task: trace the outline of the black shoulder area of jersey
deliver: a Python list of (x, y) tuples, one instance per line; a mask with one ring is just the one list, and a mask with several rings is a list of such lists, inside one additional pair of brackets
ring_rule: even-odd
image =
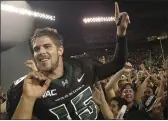
[(12, 117), (17, 106), (20, 100), (21, 94), (22, 96), (23, 88), (23, 83), (26, 76), (24, 76), (15, 81), (14, 82), (10, 87), (7, 92), (7, 104), (6, 108), (9, 118), (10, 118)]
[(13, 95), (16, 96), (16, 94), (21, 91), (23, 87), (23, 83), (26, 76), (24, 76), (15, 81), (13, 83), (8, 90), (8, 92), (7, 93), (11, 95), (9, 96), (13, 96), (10, 94), (17, 93), (15, 94)]
[(83, 55), (79, 55), (75, 56), (65, 59), (65, 61), (72, 65), (76, 67), (80, 67), (83, 73), (85, 73), (85, 74), (88, 78), (87, 77), (87, 81), (84, 82), (91, 85), (92, 85), (94, 81), (96, 81), (98, 77), (97, 78), (97, 74), (96, 72), (100, 66), (104, 65), (103, 64), (95, 58), (93, 56), (84, 54)]

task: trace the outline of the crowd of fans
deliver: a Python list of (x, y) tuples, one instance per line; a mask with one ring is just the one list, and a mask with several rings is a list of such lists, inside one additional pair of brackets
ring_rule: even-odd
[[(160, 47), (155, 48), (151, 49), (150, 49), (143, 47), (144, 48), (139, 48), (135, 50), (133, 50), (129, 52), (128, 53), (128, 62), (130, 62), (133, 66), (136, 69), (140, 68), (138, 66), (143, 63), (146, 67), (146, 68), (155, 67), (155, 68), (153, 69), (158, 68), (156, 69), (161, 68), (163, 58)], [(114, 53), (110, 54), (107, 55), (109, 56), (97, 56), (97, 59), (101, 59), (104, 58), (105, 60), (105, 62), (110, 62), (112, 60), (113, 56)]]
[[(160, 120), (164, 119), (168, 119), (168, 110), (167, 112), (168, 106), (168, 92), (168, 58), (163, 61), (161, 53), (155, 51), (151, 51), (151, 56), (150, 58), (148, 52), (143, 50), (144, 49), (139, 49), (133, 53), (129, 53), (128, 57), (128, 61), (123, 68), (114, 75), (105, 80), (103, 80), (93, 85), (93, 99), (97, 105), (99, 111), (99, 115), (98, 119), (129, 119), (127, 120), (136, 119), (147, 119), (152, 120), (156, 119)], [(5, 112), (6, 105), (5, 100), (6, 102), (6, 96), (1, 87), (0, 92), (1, 114), (1, 119), (7, 119)], [(103, 63), (108, 62), (112, 58), (112, 54), (107, 57), (102, 56), (99, 60)], [(151, 63), (151, 58), (152, 56), (152, 63)]]
[[(168, 119), (167, 113), (168, 106), (167, 101), (168, 103), (168, 95), (167, 97), (168, 89), (168, 58), (163, 61), (161, 54), (159, 50), (146, 51), (142, 49), (138, 49), (128, 55), (128, 61), (125, 65), (125, 67), (109, 78), (100, 82), (94, 88), (93, 98), (100, 109), (101, 113), (105, 119), (125, 119), (132, 120), (130, 119), (139, 120), (144, 119), (155, 120), (155, 119), (159, 120)], [(103, 63), (107, 63), (112, 58), (112, 54), (107, 57), (103, 56), (98, 59)]]

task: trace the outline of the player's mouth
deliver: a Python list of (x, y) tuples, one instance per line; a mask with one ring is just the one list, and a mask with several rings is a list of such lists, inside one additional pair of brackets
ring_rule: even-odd
[(50, 59), (41, 59), (40, 62), (45, 62), (49, 60)]
[(40, 57), (39, 60), (41, 62), (45, 62), (49, 60), (51, 58), (47, 57)]

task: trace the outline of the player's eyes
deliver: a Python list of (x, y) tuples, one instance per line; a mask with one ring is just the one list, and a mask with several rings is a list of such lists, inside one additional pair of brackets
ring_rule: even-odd
[(49, 44), (47, 44), (43, 46), (47, 49), (53, 46)]
[(35, 47), (33, 50), (36, 52), (39, 51), (40, 48), (39, 47)]

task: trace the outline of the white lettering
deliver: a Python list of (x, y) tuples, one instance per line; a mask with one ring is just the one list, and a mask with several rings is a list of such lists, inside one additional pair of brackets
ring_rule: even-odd
[(69, 97), (67, 96), (69, 95), (65, 95), (65, 98)]
[(51, 97), (50, 91), (47, 91), (46, 93), (46, 97), (49, 96)]
[(71, 92), (69, 93), (70, 97), (73, 93)]
[(47, 98), (45, 97), (51, 96), (49, 97), (57, 95), (56, 90), (57, 89), (52, 89), (54, 90), (47, 90), (42, 97), (43, 98)]
[(42, 97), (43, 98), (47, 97), (46, 96), (46, 91)]
[(56, 90), (57, 89), (53, 89), (52, 91), (51, 89), (51, 94), (52, 96), (57, 95)]

